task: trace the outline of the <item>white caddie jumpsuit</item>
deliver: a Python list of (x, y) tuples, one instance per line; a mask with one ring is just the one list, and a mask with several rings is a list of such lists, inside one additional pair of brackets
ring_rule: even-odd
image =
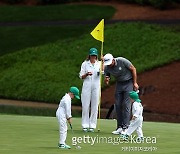
[(59, 126), (59, 144), (65, 144), (66, 139), (67, 135), (67, 119), (71, 118), (72, 117), (71, 114), (71, 99), (70, 95), (66, 93), (64, 97), (61, 100), (58, 108), (56, 112), (56, 116), (58, 120)]
[[(82, 127), (85, 128), (96, 128), (97, 121), (98, 107), (99, 100), (100, 84), (100, 71), (101, 63), (100, 61), (96, 61), (94, 64), (94, 65), (88, 60), (89, 61), (84, 61), (81, 66), (80, 77), (82, 80), (82, 76), (88, 72), (92, 72), (92, 75), (87, 76), (84, 80), (83, 78), (83, 83), (81, 96), (82, 106)], [(90, 114), (89, 116), (89, 112), (90, 110)]]
[(143, 107), (141, 103), (139, 102), (137, 102), (135, 101), (132, 106), (132, 115), (138, 118), (134, 119), (136, 120), (132, 120), (131, 119), (130, 124), (126, 132), (125, 133), (129, 136), (136, 130), (138, 137), (143, 137), (142, 126), (143, 118), (142, 113), (143, 115)]

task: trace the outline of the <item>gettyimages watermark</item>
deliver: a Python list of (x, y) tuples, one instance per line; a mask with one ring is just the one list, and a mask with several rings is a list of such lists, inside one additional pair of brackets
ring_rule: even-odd
[(81, 143), (86, 144), (94, 145), (97, 144), (110, 144), (117, 145), (125, 143), (125, 144), (127, 143), (138, 144), (142, 143), (151, 144), (156, 144), (157, 142), (157, 138), (155, 137), (144, 137), (140, 139), (135, 135), (131, 135), (128, 140), (123, 140), (120, 136), (118, 137), (105, 137), (97, 135), (98, 136), (93, 136), (93, 137), (88, 135), (84, 135), (81, 137), (72, 137), (72, 145), (83, 144)]

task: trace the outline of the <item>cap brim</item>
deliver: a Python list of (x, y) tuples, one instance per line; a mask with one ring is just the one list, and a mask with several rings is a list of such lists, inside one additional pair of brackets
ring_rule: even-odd
[(139, 99), (134, 100), (137, 102), (141, 102), (141, 100)]
[(90, 54), (90, 56), (97, 56), (97, 54)]
[(76, 100), (77, 99), (79, 99), (81, 98), (77, 95), (75, 95)]
[(112, 60), (104, 61), (104, 65), (106, 66), (107, 65), (111, 65), (112, 63), (113, 58)]

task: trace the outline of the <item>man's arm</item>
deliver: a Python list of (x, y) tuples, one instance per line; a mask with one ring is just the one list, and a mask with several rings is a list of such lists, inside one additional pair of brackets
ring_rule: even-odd
[(137, 91), (139, 87), (137, 83), (137, 76), (136, 69), (132, 64), (129, 69), (130, 69), (132, 73), (133, 81), (134, 90)]

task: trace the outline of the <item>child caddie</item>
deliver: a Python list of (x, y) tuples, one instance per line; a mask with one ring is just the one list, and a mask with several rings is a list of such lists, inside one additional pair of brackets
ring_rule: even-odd
[(58, 120), (59, 126), (59, 142), (58, 147), (64, 149), (70, 149), (71, 147), (65, 143), (67, 135), (67, 120), (70, 125), (71, 123), (71, 117), (72, 119), (71, 110), (71, 98), (72, 100), (75, 96), (75, 98), (80, 99), (79, 94), (79, 89), (76, 87), (71, 87), (68, 93), (66, 93), (60, 101), (59, 106), (56, 112), (56, 116)]
[(130, 135), (136, 130), (138, 136), (138, 140), (143, 140), (142, 124), (143, 120), (143, 115), (142, 117), (143, 111), (143, 107), (141, 103), (141, 100), (140, 100), (138, 95), (137, 92), (133, 91), (132, 90), (129, 94), (129, 95), (131, 99), (132, 104), (133, 102), (132, 107), (132, 118), (130, 122), (130, 124), (127, 130), (123, 133), (121, 133), (121, 137), (125, 140), (127, 140)]

